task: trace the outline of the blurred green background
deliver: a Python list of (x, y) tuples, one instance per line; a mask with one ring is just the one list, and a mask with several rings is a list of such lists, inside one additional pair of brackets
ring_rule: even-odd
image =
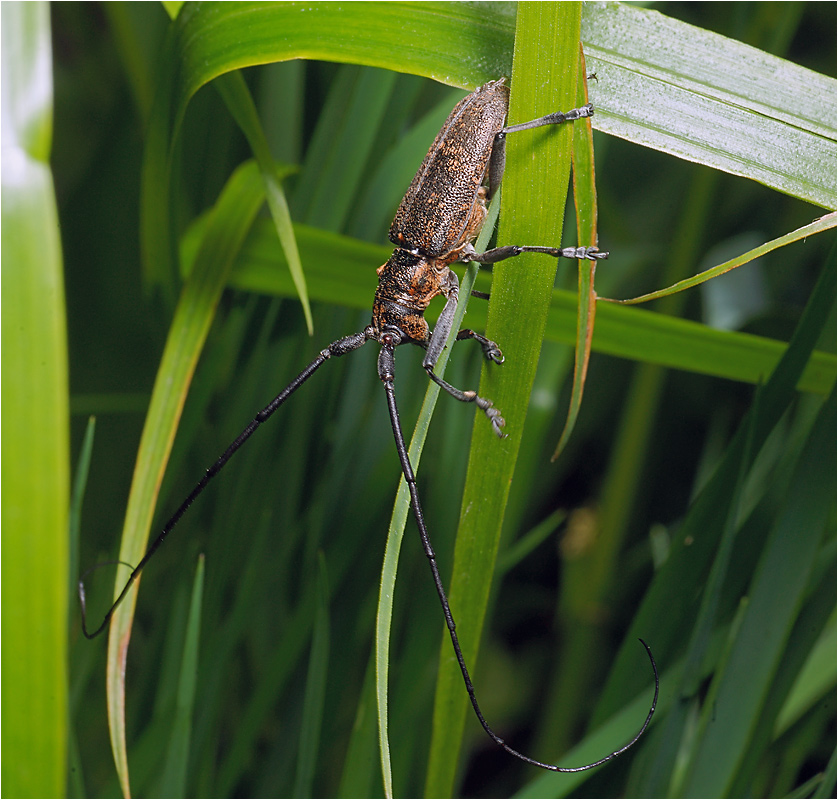
[[(328, 365), (259, 433), (200, 502), (144, 574), (127, 666), (128, 747), (134, 796), (158, 795), (175, 699), (182, 633), (198, 553), (207, 555), (191, 749), (183, 764), (186, 796), (288, 796), (299, 790), (298, 742), (307, 723), (304, 701), (316, 591), (328, 592), (329, 655), (310, 794), (372, 796), (381, 791), (369, 668), (381, 558), (399, 470), (371, 347)], [(663, 569), (691, 503), (719, 464), (754, 397), (754, 385), (653, 367), (593, 354), (581, 416), (569, 447), (555, 465), (549, 459), (565, 418), (572, 353), (569, 346), (546, 341), (504, 529), (504, 550), (546, 519), (546, 536), (496, 584), (477, 671), (478, 694), (492, 724), (514, 747), (554, 759), (632, 696), (604, 683), (619, 650), (626, 691), (649, 694), (649, 674), (639, 644), (624, 640), (655, 573)], [(52, 6), (55, 112), (52, 156), (66, 277), (73, 464), (90, 414), (98, 419), (75, 568), (114, 558), (144, 414), (171, 316), (173, 291), (144, 281), (139, 254), (139, 191), (145, 132), (169, 21), (161, 4), (57, 4)], [(294, 61), (244, 72), (276, 160), (296, 167), (285, 183), (293, 220), (381, 245), (406, 180), (386, 184), (385, 160), (395, 151), (409, 178), (460, 91), (413, 76), (324, 62)], [(599, 295), (624, 298), (652, 290), (806, 224), (824, 211), (760, 185), (595, 133), (600, 245), (613, 253), (596, 275)], [(802, 394), (790, 401), (757, 464), (746, 463), (734, 528), (741, 532), (722, 582), (694, 692), (662, 708), (646, 743), (576, 786), (577, 796), (666, 795), (683, 786), (700, 787), (706, 705), (728, 689), (710, 676), (736, 660), (735, 631), (749, 622), (738, 598), (760, 592), (751, 582), (783, 505), (823, 397)], [(313, 304), (314, 336), (309, 338), (298, 300), (226, 290), (188, 398), (157, 512), (163, 521), (240, 429), (328, 342), (364, 327), (370, 316), (354, 305)], [(818, 532), (789, 621), (788, 644), (780, 646), (789, 674), (768, 663), (770, 695), (752, 707), (743, 753), (724, 790), (732, 795), (786, 796), (835, 762), (834, 539), (829, 524)], [(396, 793), (416, 797), (423, 789), (442, 619), (411, 521), (399, 574), (391, 667), (390, 733)], [(665, 311), (712, 325), (789, 341), (824, 265), (835, 265), (834, 232), (776, 252), (676, 299)], [(834, 77), (836, 10), (832, 3), (671, 3), (658, 10)], [(208, 86), (189, 103), (175, 156), (174, 213), (178, 230), (214, 204), (230, 174), (251, 153), (217, 92)], [(119, 791), (109, 747), (104, 696), (106, 642), (83, 640), (74, 610), (70, 630), (70, 791), (73, 796), (113, 796)], [(474, 413), (442, 398), (426, 447), (419, 487), (445, 581), (449, 573)], [(499, 752), (469, 718), (458, 784), (461, 796), (510, 796), (540, 776)], [(658, 616), (684, 635), (680, 638), (644, 628), (671, 691), (683, 688), (674, 672), (687, 650), (702, 597), (695, 585), (656, 597)], [(418, 352), (401, 355), (397, 391), (408, 431), (427, 384)], [(336, 93), (348, 88), (364, 93), (369, 114), (348, 138), (327, 122)], [(479, 354), (467, 347), (453, 358), (447, 377), (458, 386), (478, 382)], [(91, 580), (91, 604), (104, 610), (113, 575), (102, 569)], [(358, 276), (358, 291), (371, 300), (379, 260)], [(834, 352), (834, 309), (818, 348)], [(563, 265), (558, 285), (574, 288), (573, 266)], [(834, 469), (834, 436), (821, 466)], [(562, 243), (576, 243), (570, 215)], [(604, 557), (594, 555), (597, 538), (608, 538)]]

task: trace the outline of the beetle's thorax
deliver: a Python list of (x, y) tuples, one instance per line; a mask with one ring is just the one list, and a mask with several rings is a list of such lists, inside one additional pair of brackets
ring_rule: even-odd
[(450, 258), (429, 258), (402, 248), (397, 248), (386, 263), (377, 269), (379, 280), (374, 299), (372, 325), (379, 332), (394, 328), (399, 330), (404, 340), (422, 344), (428, 341), (429, 327), (423, 315), (431, 300), (439, 295), (447, 296), (450, 285)]

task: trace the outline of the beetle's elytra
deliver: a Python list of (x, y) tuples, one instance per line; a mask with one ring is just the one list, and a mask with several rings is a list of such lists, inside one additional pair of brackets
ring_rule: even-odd
[(497, 133), (502, 129), (507, 113), (509, 93), (504, 80), (487, 83), (459, 102), (452, 111), (430, 148), (399, 206), (389, 232), (389, 238), (397, 246), (430, 257), (441, 257), (460, 250), (466, 241), (471, 241), (478, 233), (485, 216), (485, 205), (481, 191)]
[[(551, 114), (528, 122), (505, 126), (510, 93), (503, 78), (482, 85), (455, 106), (430, 148), (398, 208), (388, 236), (396, 247), (390, 259), (378, 269), (378, 285), (374, 297), (371, 323), (365, 330), (334, 341), (258, 414), (210, 468), (164, 526), (131, 575), (99, 627), (90, 633), (86, 626), (83, 578), (79, 585), (84, 635), (91, 639), (103, 631), (138, 576), (195, 499), (235, 453), (272, 414), (330, 358), (347, 354), (374, 339), (380, 346), (378, 373), (384, 386), (390, 418), (402, 470), (410, 491), (411, 505), (470, 701), (484, 730), (504, 750), (527, 763), (553, 771), (572, 772), (586, 770), (610, 760), (631, 747), (644, 732), (654, 712), (658, 694), (657, 669), (648, 646), (644, 643), (655, 674), (655, 698), (642, 728), (628, 744), (593, 763), (571, 769), (534, 760), (513, 749), (494, 733), (482, 714), (457, 637), (455, 625), (432, 548), (399, 419), (394, 390), (396, 347), (407, 342), (427, 349), (422, 363), (429, 376), (457, 400), (474, 403), (486, 414), (498, 436), (502, 435), (503, 419), (489, 400), (452, 386), (434, 374), (435, 364), (451, 331), (460, 286), (451, 265), (461, 260), (493, 263), (528, 252), (575, 259), (600, 259), (608, 256), (593, 246), (563, 248), (543, 245), (505, 245), (479, 254), (471, 244), (485, 221), (487, 202), (502, 180), (506, 135), (512, 132), (589, 117), (594, 113), (591, 106)], [(470, 330), (461, 330), (456, 339), (476, 339), (486, 358), (498, 364), (504, 360), (499, 345)], [(423, 315), (430, 302), (440, 294), (447, 300), (433, 332)]]

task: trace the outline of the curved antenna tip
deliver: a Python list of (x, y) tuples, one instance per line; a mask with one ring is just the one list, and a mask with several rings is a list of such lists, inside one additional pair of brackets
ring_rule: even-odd
[[(107, 625), (116, 609), (132, 584), (136, 574), (135, 568), (129, 563), (119, 560), (113, 560), (98, 563), (87, 569), (81, 576), (78, 582), (78, 593), (81, 612), (81, 621), (82, 633), (90, 641), (100, 635)], [(87, 626), (85, 579), (90, 574), (104, 566), (122, 565), (132, 570), (132, 574), (118, 599), (109, 609), (100, 625), (93, 632), (89, 632)]]

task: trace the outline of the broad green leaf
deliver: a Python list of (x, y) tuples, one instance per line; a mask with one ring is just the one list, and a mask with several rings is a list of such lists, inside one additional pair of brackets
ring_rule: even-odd
[(9, 3), (2, 6), (2, 230), (2, 390), (3, 412), (2, 609), (3, 785), (6, 795), (24, 797), (60, 797), (66, 794), (68, 681), (67, 668), (68, 511), (70, 488), (67, 342), (61, 237), (50, 162), (53, 128), (53, 73), (49, 5), (38, 3)]
[(591, 86), (591, 99), (596, 108), (596, 129), (682, 158), (756, 180), (768, 186), (832, 210), (836, 208), (836, 81), (734, 40), (679, 22), (653, 10), (615, 3), (587, 5), (582, 34), (589, 67), (600, 79)]

